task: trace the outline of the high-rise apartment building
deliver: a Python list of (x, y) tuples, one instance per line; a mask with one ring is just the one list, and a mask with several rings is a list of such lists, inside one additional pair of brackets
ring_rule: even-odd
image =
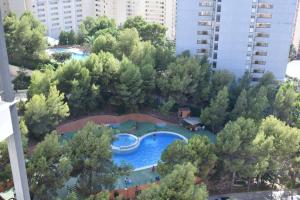
[[(73, 30), (77, 31), (80, 24), (83, 19), (87, 16), (87, 12), (84, 11), (83, 7), (89, 4), (89, 1), (77, 0), (28, 0), (26, 2), (28, 11), (32, 12), (42, 23), (46, 26), (48, 34), (51, 37), (58, 38), (61, 31), (69, 31)], [(92, 10), (88, 13), (93, 13)]]
[(0, 10), (2, 14), (2, 18), (8, 14), (9, 12), (13, 12), (14, 13), (18, 16), (22, 15), (25, 11), (26, 10), (26, 6), (25, 1), (15, 0), (0, 0)]
[(233, 72), (239, 77), (247, 70), (251, 71), (252, 80), (257, 80), (267, 71), (273, 72), (275, 76), (278, 80), (284, 80), (286, 67), (288, 62), (289, 50), (295, 36), (294, 45), (299, 45), (299, 38), (296, 32), (299, 23), (297, 14), (299, 5), (298, 0), (246, 0), (242, 1), (232, 0), (178, 0), (177, 6), (176, 45), (176, 49), (178, 54), (188, 49), (193, 55), (207, 55), (214, 69), (227, 69)]
[(175, 38), (176, 7), (176, 0), (98, 0), (0, 0), (0, 7), (5, 16), (10, 11), (22, 13), (26, 10), (31, 12), (46, 26), (48, 34), (51, 37), (58, 38), (61, 31), (68, 31), (72, 30), (77, 31), (82, 20), (89, 16), (93, 17), (106, 16), (115, 20), (118, 25), (122, 25), (129, 17), (142, 16), (146, 21), (159, 23), (167, 27), (167, 34), (168, 38), (173, 39)]

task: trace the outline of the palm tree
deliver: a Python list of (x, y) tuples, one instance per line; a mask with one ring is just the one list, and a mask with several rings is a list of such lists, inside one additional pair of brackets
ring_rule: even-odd
[(90, 50), (92, 50), (95, 39), (95, 37), (93, 36), (88, 36), (85, 38), (85, 41), (84, 45), (86, 50), (90, 52), (92, 51)]

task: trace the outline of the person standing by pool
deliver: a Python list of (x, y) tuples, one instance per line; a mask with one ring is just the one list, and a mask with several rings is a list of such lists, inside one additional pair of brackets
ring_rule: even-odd
[(155, 171), (155, 166), (152, 166), (152, 173), (156, 172)]

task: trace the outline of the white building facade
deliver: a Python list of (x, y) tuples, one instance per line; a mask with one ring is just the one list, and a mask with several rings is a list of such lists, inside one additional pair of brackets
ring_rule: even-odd
[(26, 8), (26, 6), (25, 1), (15, 0), (0, 0), (0, 10), (2, 14), (2, 18), (8, 14), (9, 12), (13, 12), (14, 13), (18, 16), (20, 16), (25, 12)]
[(245, 1), (227, 0), (192, 0), (188, 1), (182, 0), (178, 0), (177, 6), (176, 45), (177, 55), (182, 52), (188, 50), (195, 55), (207, 55), (214, 69), (227, 69), (233, 72), (237, 77), (241, 77), (247, 69), (250, 71), (254, 82), (264, 75), (264, 73), (269, 71), (273, 73), (278, 80), (284, 80), (286, 67), (287, 66), (290, 46), (295, 38), (294, 43), (299, 44), (299, 37), (296, 32), (299, 22), (297, 21), (299, 4), (298, 0), (249, 0)]
[(115, 20), (117, 25), (121, 25), (130, 17), (141, 16), (148, 22), (152, 22), (159, 23), (167, 27), (167, 36), (171, 39), (175, 39), (176, 6), (176, 0), (100, 0), (0, 0), (0, 5), (3, 15), (7, 15), (8, 11), (16, 12), (21, 14), (26, 10), (31, 12), (47, 27), (48, 36), (55, 38), (58, 38), (61, 31), (68, 31), (72, 30), (77, 31), (81, 22), (88, 16), (93, 17), (106, 16)]

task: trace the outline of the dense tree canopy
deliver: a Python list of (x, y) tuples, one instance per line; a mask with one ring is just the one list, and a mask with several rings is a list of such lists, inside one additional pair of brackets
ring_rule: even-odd
[(286, 83), (280, 87), (276, 95), (274, 103), (274, 113), (279, 119), (284, 120), (289, 124), (293, 125), (297, 125), (299, 121), (299, 107), (297, 106), (299, 103), (300, 93), (296, 92), (296, 87), (291, 83)]
[(66, 155), (66, 150), (59, 142), (59, 137), (55, 132), (53, 134), (46, 136), (44, 141), (38, 144), (31, 157), (30, 161), (28, 165), (28, 172), (30, 189), (32, 196), (33, 200), (47, 200), (56, 199), (56, 193), (58, 189), (64, 186), (65, 181), (67, 181), (70, 175), (72, 168), (71, 162)]
[(24, 118), (27, 126), (28, 126), (29, 132), (34, 138), (40, 139), (44, 137), (44, 135), (50, 132), (65, 118), (69, 116), (69, 109), (68, 105), (64, 101), (64, 94), (60, 93), (55, 86), (51, 86), (49, 90), (47, 97), (43, 94), (35, 95), (26, 103), (25, 110)]
[(128, 109), (128, 110), (133, 109), (137, 109), (138, 105), (143, 103), (144, 99), (142, 95), (142, 85), (143, 81), (138, 67), (126, 58), (124, 57), (120, 65), (120, 77), (119, 82), (116, 86), (116, 92), (115, 101), (116, 105), (121, 105)]
[(112, 160), (112, 154), (110, 146), (112, 141), (112, 130), (105, 127), (101, 127), (95, 124), (89, 123), (82, 130), (78, 131), (74, 138), (70, 141), (69, 145), (70, 151), (70, 158), (72, 161), (75, 174), (79, 175), (78, 180), (78, 186), (84, 194), (90, 194), (100, 192), (105, 189), (111, 189), (119, 173), (119, 169), (114, 164)]
[(45, 28), (40, 21), (39, 21), (30, 13), (25, 12), (19, 19), (14, 14), (10, 14), (4, 18), (4, 28), (8, 55), (10, 63), (29, 68), (34, 69), (38, 67), (37, 65), (45, 60), (45, 51), (47, 44), (45, 37)]
[(138, 200), (158, 199), (165, 200), (170, 200), (168, 199), (177, 200), (205, 200), (208, 198), (208, 194), (204, 185), (195, 185), (196, 178), (194, 175), (195, 171), (196, 173), (196, 169), (192, 164), (188, 163), (184, 165), (177, 165), (173, 171), (161, 180), (160, 184), (151, 186), (150, 188), (144, 191), (138, 196)]
[(205, 178), (213, 167), (217, 159), (216, 155), (214, 153), (214, 146), (211, 142), (207, 137), (199, 136), (194, 136), (186, 143), (181, 141), (177, 141), (173, 143), (163, 152), (161, 157), (161, 161), (158, 166), (158, 170), (160, 174), (165, 175), (170, 173), (174, 168), (175, 164), (183, 164), (189, 162), (193, 164), (197, 169), (196, 173), (203, 178)]
[(157, 23), (147, 23), (142, 17), (138, 16), (138, 17), (129, 18), (124, 24), (123, 28), (135, 28), (139, 33), (141, 37), (144, 41), (151, 41), (152, 44), (156, 46), (162, 45), (166, 38), (166, 32), (167, 28), (162, 25)]
[(222, 131), (218, 134), (217, 143), (217, 150), (225, 165), (226, 169), (230, 171), (233, 174), (232, 181), (233, 184), (237, 173), (242, 177), (255, 177), (261, 172), (256, 168), (267, 163), (259, 162), (260, 160), (256, 157), (258, 148), (254, 143), (257, 133), (257, 127), (253, 119), (238, 118), (236, 121), (232, 121), (228, 122)]
[(268, 162), (266, 172), (274, 176), (274, 182), (277, 179), (281, 180), (282, 183), (287, 183), (291, 186), (295, 186), (296, 182), (296, 177), (299, 177), (300, 171), (299, 165), (300, 163), (300, 159), (299, 155), (300, 149), (300, 129), (290, 127), (283, 122), (279, 120), (272, 116), (270, 116), (262, 121), (255, 143), (261, 147), (269, 147), (267, 148), (259, 148), (268, 150), (261, 152), (263, 156)]
[(62, 45), (71, 45), (76, 44), (77, 40), (76, 42), (76, 35), (74, 31), (72, 30), (69, 32), (62, 31), (59, 36), (59, 44)]
[(228, 89), (226, 86), (221, 90), (219, 91), (216, 97), (211, 100), (210, 105), (203, 110), (201, 114), (201, 119), (203, 123), (211, 127), (213, 131), (220, 130), (226, 121), (228, 116), (228, 108), (229, 98)]
[[(255, 178), (260, 182), (270, 178), (288, 186), (295, 186), (297, 177), (299, 177), (299, 129), (293, 127), (300, 127), (300, 95), (295, 86), (289, 83), (279, 85), (271, 73), (267, 73), (255, 84), (251, 84), (250, 76), (247, 72), (241, 79), (236, 80), (233, 74), (227, 71), (212, 70), (206, 57), (191, 56), (189, 52), (176, 56), (173, 43), (166, 39), (165, 28), (158, 24), (150, 24), (139, 17), (127, 19), (123, 27), (117, 28), (114, 21), (104, 17), (88, 18), (82, 23), (79, 32), (71, 36), (78, 43), (84, 43), (91, 52), (89, 57), (80, 61), (73, 60), (59, 63), (59, 66), (47, 66), (33, 73), (28, 93), (29, 99), (25, 107), (24, 121), (20, 123), (23, 131), (39, 139), (54, 130), (59, 123), (71, 114), (76, 117), (100, 111), (107, 108), (124, 112), (143, 110), (148, 107), (161, 110), (165, 115), (181, 106), (191, 106), (201, 118), (206, 128), (217, 134), (217, 141), (215, 145), (206, 137), (195, 136), (189, 139), (188, 143), (177, 141), (170, 145), (163, 153), (157, 171), (164, 177), (160, 185), (153, 186), (140, 195), (138, 199), (191, 199), (200, 200), (208, 198), (205, 186), (194, 185), (195, 175), (205, 181), (220, 174), (231, 175), (233, 184), (236, 177), (248, 180), (249, 186)], [(88, 195), (100, 192), (98, 195), (90, 196), (90, 200), (107, 199), (107, 195), (104, 191), (112, 188), (117, 177), (124, 172), (124, 168), (113, 165), (110, 145), (112, 141), (112, 130), (92, 124), (89, 124), (81, 130), (66, 144), (59, 143), (57, 136), (51, 135), (46, 137), (29, 159), (29, 166), (31, 190), (36, 191), (35, 199), (54, 198), (56, 191), (69, 176), (71, 170), (73, 175), (78, 177), (77, 186)], [(43, 48), (41, 41), (36, 41), (27, 48), (35, 48), (39, 51), (24, 52), (23, 40), (18, 44), (11, 44), (23, 33), (27, 39), (43, 29), (26, 13), (20, 20), (11, 15), (6, 18), (5, 26), (9, 48), (21, 48), (17, 52), (18, 59), (25, 59), (33, 54), (40, 56)], [(8, 168), (8, 157), (3, 144), (0, 144), (0, 159), (4, 164), (0, 163), (0, 177), (7, 177), (10, 172)], [(56, 180), (57, 173), (62, 175), (62, 180)], [(46, 186), (38, 187), (36, 180)], [(74, 195), (69, 195), (66, 199), (75, 199)], [(53, 149), (48, 150), (51, 143)], [(66, 153), (61, 153), (63, 147)]]
[(200, 63), (199, 59), (195, 58), (192, 58), (184, 56), (179, 56), (175, 62), (170, 63), (165, 71), (163, 72), (158, 80), (158, 85), (161, 91), (164, 96), (171, 97), (178, 103), (184, 105), (187, 101), (192, 99), (198, 88), (198, 84), (200, 75), (202, 69), (202, 65)]

